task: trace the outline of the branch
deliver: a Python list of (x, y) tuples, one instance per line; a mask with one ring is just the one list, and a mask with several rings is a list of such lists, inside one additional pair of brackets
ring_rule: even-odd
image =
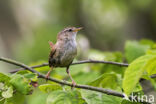
[(91, 63), (97, 63), (110, 64), (120, 66), (126, 67), (130, 64), (116, 62), (107, 61), (103, 61), (93, 60), (85, 60), (83, 61), (76, 62), (71, 64), (74, 65), (80, 64)]
[[(72, 63), (71, 65), (85, 64), (88, 63), (98, 63), (101, 64), (99, 63), (106, 64), (110, 64), (119, 66), (128, 67), (129, 64), (116, 62), (106, 61), (90, 60), (83, 60), (85, 61), (80, 61)], [(33, 68), (37, 68), (44, 67), (50, 65), (47, 63), (43, 63), (43, 64), (32, 66), (30, 67)], [(26, 70), (22, 68), (18, 69), (15, 70), (10, 72), (11, 73), (15, 73), (20, 70)]]
[[(47, 63), (43, 63), (43, 64), (31, 66), (30, 68), (34, 68), (32, 69), (37, 68), (44, 67), (50, 65)], [(16, 69), (12, 71), (9, 72), (11, 73), (15, 73), (21, 70), (25, 70), (27, 68), (22, 68), (24, 67), (17, 69)]]
[[(88, 90), (100, 92), (108, 95), (112, 95), (118, 97), (124, 98), (125, 96), (123, 93), (117, 92), (116, 91), (102, 88), (95, 87), (86, 85), (82, 85), (78, 84), (74, 87)], [(26, 65), (22, 63), (6, 58), (0, 57), (0, 61), (1, 61), (11, 64), (24, 68), (26, 70), (28, 70), (33, 73), (36, 73), (40, 79), (41, 78), (46, 79), (46, 76), (35, 70), (33, 68)], [(64, 85), (71, 86), (72, 88), (72, 84), (71, 83), (60, 80), (53, 78), (48, 78), (48, 80)], [(80, 61), (82, 62), (73, 63), (73, 65), (76, 64), (84, 63), (88, 63), (89, 62), (89, 63), (94, 62), (98, 63), (101, 61), (88, 61), (88, 62), (86, 61)], [(145, 102), (144, 101), (141, 103), (149, 104), (151, 103)], [(39, 65), (42, 66), (47, 66), (47, 64), (41, 64), (43, 65)], [(133, 98), (131, 96), (130, 95), (129, 99)], [(136, 99), (139, 101), (141, 100)]]

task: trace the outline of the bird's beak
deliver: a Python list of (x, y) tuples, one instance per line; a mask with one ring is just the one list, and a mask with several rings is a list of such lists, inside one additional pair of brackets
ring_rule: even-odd
[(83, 27), (80, 27), (73, 30), (75, 32), (81, 31), (79, 30), (83, 29)]

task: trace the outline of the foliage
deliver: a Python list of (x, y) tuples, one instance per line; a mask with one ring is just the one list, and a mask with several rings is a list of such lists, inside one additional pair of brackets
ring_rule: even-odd
[[(121, 84), (120, 86), (121, 82), (120, 84), (121, 80), (121, 77), (117, 76), (117, 74), (113, 73), (106, 73), (102, 75), (93, 81), (89, 83), (89, 85), (97, 87), (108, 88), (109, 88), (121, 91)], [(107, 83), (110, 82), (112, 83)]]
[(64, 104), (62, 103), (67, 104), (86, 104), (85, 101), (81, 96), (80, 92), (76, 91), (70, 91), (72, 90), (68, 91), (64, 91), (58, 90), (59, 91), (55, 91), (51, 92), (47, 98), (47, 104)]
[(145, 67), (147, 64), (148, 60), (149, 60), (154, 56), (152, 55), (144, 55), (146, 56), (142, 56), (137, 59), (131, 63), (127, 69), (126, 70), (124, 76), (125, 74), (123, 81), (123, 88), (125, 92), (125, 93), (129, 95), (133, 90), (136, 85), (144, 72), (145, 72), (146, 68)]
[(88, 104), (106, 104), (104, 103), (109, 104), (120, 104), (120, 103), (122, 100), (123, 99), (112, 96), (107, 95), (96, 92), (91, 91), (81, 90), (81, 94), (83, 98), (84, 98), (87, 103)]
[(60, 85), (56, 84), (42, 84), (44, 85), (40, 85), (39, 88), (40, 90), (46, 93), (49, 93), (56, 90), (62, 90), (62, 87)]
[[(144, 39), (138, 42), (136, 41), (127, 41), (125, 47), (125, 53), (117, 52), (103, 52), (91, 49), (89, 52), (89, 58), (98, 60), (100, 58), (101, 60), (119, 62), (123, 62), (124, 59), (127, 62), (129, 62), (129, 66), (126, 68), (118, 66), (107, 64), (87, 64), (71, 66), (70, 69), (74, 80), (79, 84), (84, 84), (101, 88), (112, 89), (118, 92), (125, 93), (128, 97), (133, 93), (137, 94), (141, 92), (143, 95), (143, 91), (141, 86), (138, 81), (142, 78), (150, 81), (155, 88), (156, 83), (155, 79), (150, 78), (151, 75), (156, 74), (156, 52), (154, 47), (156, 43), (152, 41)], [(104, 104), (102, 103), (109, 104), (140, 104), (125, 100), (121, 98), (110, 95), (108, 95), (98, 92), (81, 89), (77, 89), (71, 90), (71, 88), (66, 86), (60, 85), (56, 83), (50, 81), (46, 81), (43, 79), (39, 79), (36, 74), (23, 70), (25, 71), (19, 71), (14, 74), (7, 74), (0, 73), (0, 104), (21, 104), (25, 102), (32, 104), (36, 104), (40, 103), (45, 104)], [(52, 72), (51, 77), (54, 77), (58, 79), (64, 80), (71, 81), (63, 68), (58, 68)], [(46, 73), (50, 68), (46, 66), (47, 67), (38, 68), (34, 69), (42, 73)], [(31, 63), (31, 65), (38, 65), (47, 61), (41, 61), (39, 62)], [(21, 99), (17, 100), (20, 95)]]
[(137, 58), (143, 55), (145, 55), (146, 51), (149, 49), (149, 45), (143, 45), (135, 41), (127, 41), (125, 47), (125, 53), (126, 51), (125, 55), (126, 59), (128, 62), (129, 63), (130, 63)]

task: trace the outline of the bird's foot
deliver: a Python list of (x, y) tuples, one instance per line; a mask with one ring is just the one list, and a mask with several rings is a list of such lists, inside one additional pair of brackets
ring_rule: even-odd
[(76, 83), (73, 79), (72, 82), (71, 90), (72, 89), (73, 90), (77, 84)]
[(52, 66), (51, 68), (48, 72), (45, 77), (46, 79), (46, 81), (48, 81), (50, 77), (50, 74), (53, 68)]
[(46, 81), (47, 82), (50, 76), (50, 75), (47, 74), (45, 77)]

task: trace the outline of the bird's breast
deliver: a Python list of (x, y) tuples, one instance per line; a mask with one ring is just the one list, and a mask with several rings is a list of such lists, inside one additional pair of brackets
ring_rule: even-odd
[(77, 46), (76, 41), (69, 41), (65, 43), (63, 47), (63, 51), (61, 52), (62, 56), (60, 58), (61, 65), (60, 66), (64, 67), (70, 65), (77, 54)]

